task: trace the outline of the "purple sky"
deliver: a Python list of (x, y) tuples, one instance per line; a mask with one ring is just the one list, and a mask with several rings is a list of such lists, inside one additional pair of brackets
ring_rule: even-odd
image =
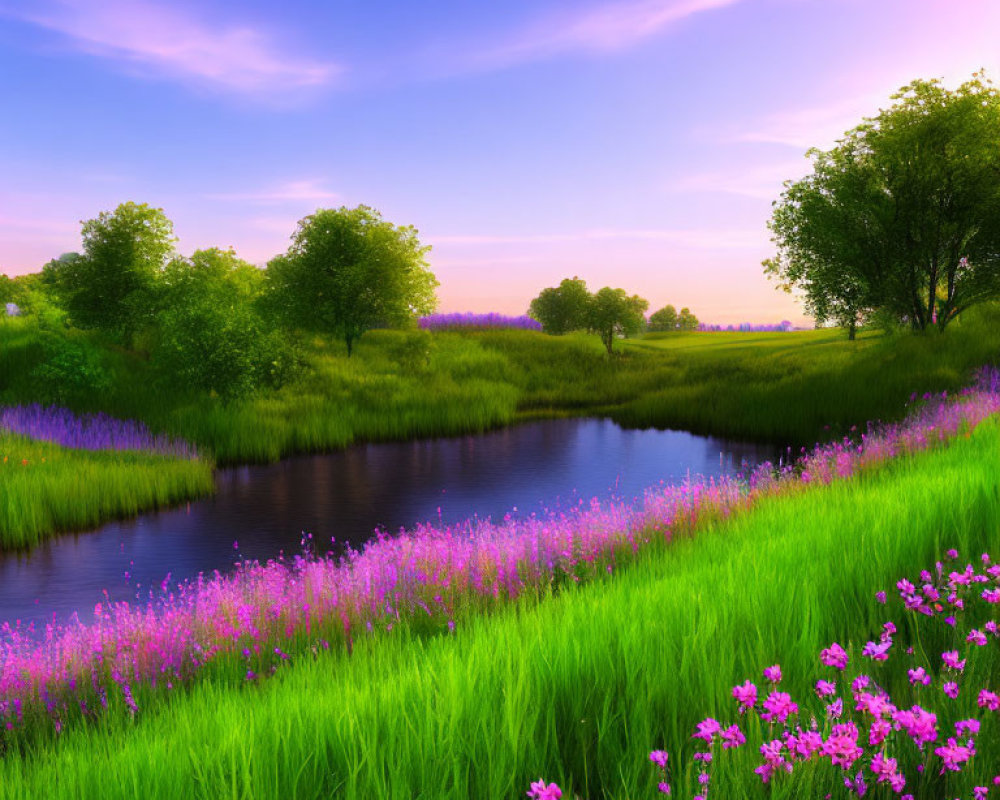
[(181, 252), (226, 245), (257, 264), (284, 250), (297, 220), (319, 207), (369, 203), (394, 222), (418, 227), (439, 280), (440, 310), (522, 313), (539, 289), (572, 275), (643, 294), (654, 309), (668, 302), (689, 306), (706, 322), (804, 320), (796, 303), (765, 280), (759, 262), (771, 253), (765, 222), (783, 181), (807, 172), (806, 148), (831, 146), (842, 132), (887, 103), (889, 93), (915, 77), (940, 77), (953, 86), (981, 67), (1000, 78), (1000, 3), (984, 0), (510, 0), (504, 3), (293, 0), (276, 3), (172, 0), (0, 0), (0, 272), (35, 272), (48, 259), (79, 247), (79, 222), (128, 199), (162, 206), (175, 223)]

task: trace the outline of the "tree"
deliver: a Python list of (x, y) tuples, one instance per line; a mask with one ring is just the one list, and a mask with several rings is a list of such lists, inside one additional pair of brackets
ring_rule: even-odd
[(613, 341), (618, 336), (630, 336), (641, 332), (645, 323), (644, 313), (648, 308), (648, 301), (635, 295), (629, 296), (624, 289), (604, 287), (593, 296), (589, 304), (588, 326), (599, 334), (609, 354), (613, 353)]
[(410, 226), (396, 226), (384, 220), (376, 210), (363, 205), (356, 208), (321, 209), (300, 221), (287, 253), (272, 260), (267, 267), (267, 280), (272, 307), (277, 309), (290, 326), (333, 334), (344, 340), (350, 357), (355, 343), (365, 331), (377, 326), (406, 325), (417, 317), (431, 312), (436, 304), (434, 290), (438, 283), (424, 259), (430, 248), (419, 243), (416, 229)]
[(575, 277), (563, 280), (558, 287), (545, 288), (530, 304), (528, 314), (542, 325), (544, 332), (552, 334), (562, 334), (588, 327), (588, 307), (591, 297), (584, 280)]
[(699, 322), (696, 316), (691, 312), (689, 308), (686, 307), (682, 308), (678, 317), (678, 329), (684, 331), (693, 331), (698, 329)]
[(648, 330), (654, 332), (676, 331), (678, 327), (678, 317), (677, 312), (674, 306), (669, 304), (650, 315), (648, 323)]
[(157, 300), (158, 312), (153, 361), (170, 380), (217, 395), (226, 402), (248, 395), (262, 385), (279, 386), (295, 364), (294, 353), (279, 331), (267, 324), (256, 305), (264, 290), (264, 272), (239, 258), (233, 250), (210, 249), (197, 251), (189, 258), (175, 258), (168, 264), (161, 277)]
[(810, 150), (814, 173), (799, 181), (787, 183), (769, 224), (778, 253), (764, 263), (765, 271), (788, 290), (802, 290), (807, 310), (820, 321), (833, 320), (848, 327), (850, 335), (871, 314), (889, 315), (919, 330), (935, 325), (942, 330), (968, 307), (1000, 296), (1000, 99), (1000, 92), (979, 72), (955, 90), (947, 90), (936, 80), (916, 80), (891, 96), (895, 104), (853, 129), (831, 151)]
[(95, 218), (82, 223), (83, 254), (67, 254), (49, 265), (56, 278), (57, 289), (73, 323), (79, 327), (101, 329), (127, 338), (153, 317), (152, 297), (156, 281), (173, 250), (173, 226), (162, 210), (147, 205), (128, 202), (120, 205), (112, 212), (102, 212)]

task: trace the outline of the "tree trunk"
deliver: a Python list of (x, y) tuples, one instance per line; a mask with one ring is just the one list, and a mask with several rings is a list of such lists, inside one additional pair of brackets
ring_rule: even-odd
[(856, 335), (857, 325), (856, 320), (852, 320), (849, 324), (848, 329), (848, 333), (849, 341), (853, 341), (856, 339)]
[(353, 347), (353, 342), (354, 340), (352, 336), (346, 334), (345, 339), (346, 345), (348, 358), (352, 357)]

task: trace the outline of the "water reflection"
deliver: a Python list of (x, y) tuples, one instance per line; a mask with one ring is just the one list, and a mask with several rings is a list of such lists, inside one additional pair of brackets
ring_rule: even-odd
[(391, 531), (423, 521), (457, 522), (473, 515), (498, 518), (515, 508), (520, 515), (609, 493), (632, 498), (659, 481), (676, 482), (694, 475), (732, 474), (742, 466), (775, 457), (772, 448), (671, 431), (624, 430), (608, 420), (567, 419), (542, 421), (477, 436), (358, 446), (335, 454), (293, 458), (273, 465), (231, 468), (218, 473), (216, 496), (175, 509), (104, 526), (97, 531), (53, 538), (26, 555), (0, 556), (0, 620), (40, 620), (55, 613), (63, 617), (76, 610), (84, 617), (106, 594), (113, 599), (132, 599), (159, 585), (168, 573), (176, 580), (230, 567), (237, 556), (265, 560), (284, 552), (298, 552), (301, 533), (308, 530), (324, 548), (332, 539), (360, 546), (377, 526)]

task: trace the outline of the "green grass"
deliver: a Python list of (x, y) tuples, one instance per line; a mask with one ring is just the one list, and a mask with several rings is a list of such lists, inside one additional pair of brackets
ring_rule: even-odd
[(134, 515), (142, 511), (171, 505), (186, 499), (208, 494), (213, 490), (212, 465), (207, 461), (178, 459), (129, 451), (91, 451), (68, 449), (51, 443), (34, 441), (0, 431), (0, 550), (18, 549), (32, 546), (55, 532), (93, 527), (108, 519)]
[[(862, 644), (886, 617), (871, 595), (930, 563), (952, 545), (967, 555), (1000, 548), (1000, 426), (994, 420), (944, 449), (907, 458), (860, 478), (762, 502), (754, 510), (647, 554), (615, 577), (489, 617), (467, 619), (453, 636), (421, 637), (400, 629), (356, 647), (353, 655), (319, 652), (260, 685), (242, 685), (236, 672), (196, 686), (132, 721), (121, 714), (0, 760), (0, 797), (207, 798), (521, 798), (529, 781), (543, 775), (567, 788), (566, 797), (653, 798), (655, 778), (645, 755), (654, 747), (667, 746), (674, 765), (689, 763), (692, 727), (705, 715), (735, 718), (729, 687), (775, 662), (783, 664), (786, 688), (800, 699), (810, 695), (820, 648), (834, 640)], [(739, 774), (722, 767), (714, 791), (726, 798), (766, 797), (748, 766), (754, 754), (745, 752)], [(984, 784), (1000, 762), (1000, 724), (993, 714), (978, 738), (977, 775)], [(821, 797), (839, 783), (806, 771), (792, 783), (778, 783), (773, 798)], [(918, 796), (968, 796), (975, 772)], [(676, 793), (691, 796), (691, 771), (673, 776)], [(984, 668), (996, 673), (992, 651)]]
[[(272, 460), (294, 453), (337, 449), (358, 441), (398, 439), (473, 433), (534, 417), (574, 414), (605, 414), (625, 425), (667, 427), (792, 445), (809, 444), (870, 420), (898, 418), (911, 391), (957, 390), (976, 366), (1000, 359), (1000, 310), (985, 307), (943, 334), (887, 336), (868, 332), (852, 343), (838, 330), (767, 334), (713, 333), (655, 335), (618, 343), (619, 353), (609, 359), (596, 336), (581, 334), (555, 337), (524, 330), (426, 334), (372, 330), (360, 341), (354, 358), (348, 359), (342, 343), (318, 338), (307, 343), (302, 376), (282, 388), (229, 406), (158, 376), (144, 358), (73, 332), (72, 338), (94, 349), (113, 381), (109, 390), (79, 393), (68, 402), (77, 411), (103, 411), (121, 417), (142, 419), (156, 431), (183, 437), (212, 452), (219, 464)], [(43, 340), (58, 334), (40, 332), (30, 320), (0, 320), (0, 403), (37, 400), (39, 389), (30, 373), (44, 357)]]

